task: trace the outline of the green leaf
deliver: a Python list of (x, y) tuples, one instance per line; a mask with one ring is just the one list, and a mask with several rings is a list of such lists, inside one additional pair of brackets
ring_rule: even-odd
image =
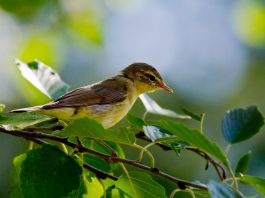
[[(182, 149), (189, 145), (186, 142), (182, 141), (178, 141), (176, 140), (176, 136), (172, 135), (171, 135), (166, 131), (156, 126), (148, 125), (150, 126), (144, 126), (143, 128), (144, 134), (148, 137), (154, 142), (156, 141), (157, 142), (162, 143), (167, 146), (168, 146), (179, 155)], [(174, 139), (171, 139), (172, 138)]]
[(119, 143), (126, 144), (133, 144), (135, 141), (135, 137), (133, 132), (121, 130), (117, 131), (107, 130), (102, 127), (102, 125), (95, 121), (86, 117), (82, 117), (82, 118), (77, 119), (70, 123), (60, 134), (62, 136), (74, 136), (85, 137), (94, 139), (103, 140)]
[(29, 126), (51, 119), (51, 118), (45, 115), (38, 114), (27, 112), (23, 113), (15, 114), (0, 114), (0, 125), (5, 125), (14, 126), (17, 128), (24, 128), (27, 126)]
[[(148, 125), (150, 126), (144, 126), (143, 128), (144, 134), (154, 142), (161, 143), (164, 145), (169, 147), (179, 155), (183, 148), (184, 149), (189, 144), (183, 141), (178, 141), (174, 135), (170, 135), (167, 131), (163, 130), (163, 129), (156, 126)], [(169, 139), (172, 138), (174, 139)]]
[(209, 192), (212, 198), (240, 198), (240, 196), (234, 191), (233, 190), (230, 186), (224, 183), (219, 183), (213, 180), (211, 180), (208, 185)]
[[(82, 196), (84, 197), (91, 198), (100, 198), (104, 195), (104, 191), (102, 185), (99, 180), (95, 177), (89, 179), (85, 179), (85, 186), (87, 190), (87, 192), (85, 196)], [(73, 196), (73, 198), (76, 198), (76, 196)], [(81, 196), (79, 197), (81, 198), (83, 197)]]
[(240, 177), (239, 176), (238, 180), (246, 184), (249, 184), (250, 185), (265, 196), (265, 178), (261, 178), (253, 176), (244, 175)]
[(132, 172), (128, 172), (128, 175), (124, 174), (120, 176), (116, 184), (116, 187), (123, 191), (131, 197), (136, 198), (161, 198), (166, 197), (165, 188), (152, 179), (152, 177), (147, 174), (143, 172), (135, 171), (130, 171)]
[(202, 118), (202, 114), (200, 115), (195, 114), (183, 108), (181, 110), (187, 115), (191, 117), (193, 119), (197, 121), (201, 122)]
[(20, 19), (23, 18), (23, 19), (29, 17), (34, 18), (36, 17), (31, 17), (35, 14), (45, 5), (46, 1), (44, 0), (37, 0), (32, 2), (31, 0), (22, 0), (24, 1), (18, 0), (8, 1), (4, 0), (0, 0), (0, 7), (6, 11), (7, 11), (20, 18)]
[(107, 161), (103, 159), (93, 155), (89, 154), (84, 154), (83, 157), (84, 161), (92, 166), (105, 172), (109, 173), (113, 172), (111, 170), (111, 168), (110, 164), (106, 162)]
[(241, 157), (238, 162), (236, 166), (235, 172), (236, 176), (239, 176), (241, 174), (246, 174), (247, 172), (248, 167), (250, 159), (251, 153), (251, 151), (249, 151)]
[(26, 153), (24, 153), (17, 156), (13, 159), (13, 164), (12, 177), (13, 183), (10, 190), (10, 197), (13, 198), (23, 198), (20, 186), (20, 178), (19, 178), (21, 170), (21, 165), (23, 161), (24, 161), (26, 157)]
[(21, 60), (17, 60), (16, 63), (23, 76), (44, 94), (50, 98), (55, 99), (64, 94), (68, 91), (69, 87), (66, 83), (62, 81), (59, 75), (52, 69), (43, 63), (37, 60), (29, 63), (25, 63), (20, 61)]
[(5, 105), (4, 104), (0, 104), (0, 113), (4, 111), (5, 107)]
[(143, 103), (145, 107), (147, 112), (150, 113), (155, 114), (162, 115), (175, 118), (182, 119), (189, 119), (192, 117), (185, 115), (177, 114), (177, 113), (171, 110), (163, 108), (159, 105), (150, 97), (146, 94), (142, 94), (141, 93), (140, 98)]
[(126, 117), (127, 121), (132, 125), (138, 127), (136, 128), (142, 129), (144, 125), (146, 125), (144, 121), (144, 120), (141, 119), (131, 114), (128, 114)]
[(200, 197), (206, 198), (210, 198), (210, 195), (208, 191), (206, 190), (198, 189), (194, 188), (196, 189), (192, 189), (193, 192)]
[(153, 141), (157, 141), (155, 140), (162, 138), (172, 137), (172, 135), (170, 135), (164, 131), (162, 129), (155, 126), (150, 125), (148, 126), (144, 126), (143, 129), (145, 135)]
[(94, 12), (96, 11), (92, 9), (84, 11), (80, 10), (81, 11), (76, 11), (74, 15), (68, 15), (67, 20), (68, 23), (67, 26), (71, 31), (70, 30), (70, 35), (74, 36), (75, 42), (79, 42), (84, 45), (87, 43), (91, 43), (92, 42), (94, 44), (101, 45), (103, 41), (102, 36), (102, 32), (103, 24), (102, 17), (98, 15), (98, 12)]
[(168, 121), (157, 121), (156, 124), (159, 127), (167, 131), (171, 134), (176, 136), (177, 137), (173, 137), (163, 138), (163, 141), (174, 141), (172, 140), (188, 142), (187, 143), (200, 149), (205, 152), (210, 154), (218, 159), (228, 168), (229, 164), (227, 157), (217, 144), (211, 141), (197, 130), (193, 129), (191, 129), (187, 127), (181, 123)]
[(256, 134), (264, 123), (264, 119), (263, 116), (258, 109), (257, 106), (250, 106), (244, 109), (234, 109), (226, 112), (223, 118), (221, 126), (223, 135), (226, 141), (230, 143), (235, 143), (243, 141), (248, 139)]
[[(109, 149), (107, 148), (99, 142), (97, 141), (99, 140), (90, 139), (86, 138), (81, 142), (83, 143), (85, 147), (95, 150), (96, 150), (102, 153), (107, 154), (111, 154)], [(116, 153), (119, 157), (124, 158), (125, 156), (125, 155), (122, 149), (117, 143), (104, 141), (107, 144), (113, 149), (114, 149)], [(110, 165), (114, 165), (116, 164), (112, 164)]]
[(79, 189), (82, 184), (83, 186), (82, 168), (75, 160), (68, 156), (57, 147), (50, 145), (44, 145), (39, 148), (29, 151), (25, 160), (21, 163), (20, 180), (20, 186), (23, 197), (66, 197), (71, 194), (72, 197), (74, 193), (75, 194), (80, 194)]

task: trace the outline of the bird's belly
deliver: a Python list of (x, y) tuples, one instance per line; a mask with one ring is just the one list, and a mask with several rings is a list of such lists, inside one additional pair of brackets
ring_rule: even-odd
[(76, 116), (80, 117), (84, 116), (88, 116), (88, 117), (97, 121), (102, 124), (104, 128), (109, 128), (113, 126), (117, 123), (127, 114), (130, 109), (132, 105), (127, 102), (120, 102), (122, 103), (112, 104), (98, 105), (94, 105), (86, 107), (80, 107)]

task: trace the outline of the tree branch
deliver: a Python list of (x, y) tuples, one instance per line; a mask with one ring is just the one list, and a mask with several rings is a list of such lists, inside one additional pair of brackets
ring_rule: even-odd
[[(208, 154), (203, 151), (199, 150), (198, 148), (192, 147), (185, 147), (184, 149), (191, 151), (199, 155), (204, 158), (205, 158), (206, 161), (211, 163), (215, 169), (219, 177), (222, 181), (227, 178), (226, 171), (222, 165)], [(144, 132), (141, 131), (136, 134), (137, 139), (138, 138), (149, 142), (151, 142), (153, 141), (146, 136), (145, 136)], [(164, 150), (167, 151), (172, 150), (171, 147), (168, 146), (160, 143), (155, 144)], [(207, 164), (205, 169), (209, 168), (208, 167)]]
[[(176, 183), (179, 187), (179, 188), (183, 189), (187, 187), (192, 187), (205, 190), (208, 190), (207, 186), (203, 184), (197, 184), (184, 180), (180, 179), (168, 174), (161, 171), (157, 168), (152, 168), (137, 161), (133, 160), (116, 157), (115, 157), (84, 147), (83, 145), (79, 145), (77, 150), (81, 153), (89, 153), (104, 159), (110, 162), (115, 163), (120, 163), (118, 162), (124, 163), (129, 165), (146, 171)], [(42, 140), (45, 139), (50, 140), (65, 144), (66, 145), (72, 148), (76, 148), (76, 144), (69, 141), (68, 138), (56, 136), (44, 133), (27, 131), (23, 130), (6, 130), (5, 128), (1, 127), (0, 128), (0, 132), (11, 135), (25, 138), (25, 139), (33, 141), (39, 144), (41, 144), (46, 143)], [(104, 175), (107, 173), (102, 172), (102, 171), (90, 166), (91, 165), (86, 164), (85, 167), (96, 173), (97, 175), (101, 174), (101, 176), (105, 176), (110, 178), (110, 176), (113, 177), (112, 179), (116, 180), (117, 178), (114, 176), (110, 175)]]

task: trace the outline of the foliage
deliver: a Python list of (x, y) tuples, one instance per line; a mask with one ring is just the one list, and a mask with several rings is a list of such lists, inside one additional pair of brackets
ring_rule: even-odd
[[(202, 126), (198, 131), (178, 121), (169, 121), (163, 118), (154, 121), (149, 121), (129, 114), (127, 117), (128, 125), (117, 129), (104, 129), (99, 123), (86, 117), (79, 118), (65, 126), (60, 126), (60, 122), (55, 122), (48, 117), (31, 113), (15, 114), (9, 114), (3, 113), (4, 105), (0, 105), (0, 132), (24, 138), (36, 143), (32, 149), (14, 158), (13, 187), (10, 192), (10, 197), (134, 197), (138, 198), (153, 197), (176, 197), (176, 193), (181, 192), (188, 193), (192, 196), (209, 197), (244, 197), (238, 186), (239, 182), (253, 187), (260, 193), (264, 195), (265, 189), (265, 179), (253, 176), (246, 175), (250, 157), (250, 152), (242, 156), (238, 162), (235, 170), (232, 169), (228, 155), (213, 141), (202, 132)], [(174, 150), (178, 154), (183, 150), (194, 152), (204, 159), (216, 169), (219, 180), (210, 177), (207, 185), (196, 181), (187, 181), (173, 176), (161, 171), (157, 168), (154, 155), (148, 149), (155, 145), (168, 150)], [(222, 131), (225, 138), (229, 143), (237, 143), (248, 139), (257, 133), (264, 123), (263, 116), (256, 106), (250, 106), (243, 109), (234, 109), (225, 113), (222, 123)], [(57, 97), (67, 90), (68, 86), (60, 79), (59, 75), (41, 62), (24, 63), (19, 62), (19, 66), (23, 65), (22, 74), (27, 79), (43, 93), (52, 98)], [(179, 118), (191, 118), (203, 125), (203, 117), (186, 110), (183, 112), (188, 116), (183, 116), (162, 108), (153, 100), (145, 95), (142, 99), (147, 112)], [(176, 184), (176, 188), (170, 194), (165, 191), (166, 186), (157, 180), (157, 176)], [(122, 148), (140, 149), (138, 160), (128, 158)], [(143, 153), (148, 156), (150, 166), (142, 162)], [(144, 139), (147, 143), (144, 147), (137, 144), (137, 139)], [(56, 80), (51, 80), (47, 87), (42, 79), (47, 79), (56, 76)], [(41, 64), (43, 69), (38, 69)], [(133, 170), (128, 170), (129, 165)]]

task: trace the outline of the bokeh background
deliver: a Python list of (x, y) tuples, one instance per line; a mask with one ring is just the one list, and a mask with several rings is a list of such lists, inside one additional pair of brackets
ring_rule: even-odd
[[(176, 91), (173, 95), (160, 91), (151, 95), (160, 105), (180, 113), (182, 107), (197, 113), (206, 112), (204, 129), (206, 134), (223, 148), (227, 146), (221, 134), (220, 125), (224, 112), (230, 108), (246, 106), (252, 104), (258, 105), (261, 111), (265, 113), (265, 1), (261, 0), (130, 0), (77, 0), (73, 1), (59, 0), (0, 0), (0, 103), (6, 104), (7, 110), (32, 105), (40, 104), (50, 101), (22, 78), (14, 64), (16, 58), (26, 61), (37, 59), (55, 68), (66, 82), (73, 88), (94, 82), (111, 75), (115, 74), (124, 67), (133, 62), (146, 62), (155, 66), (162, 73), (168, 84)], [(158, 148), (153, 148), (157, 158), (157, 166), (166, 171), (181, 178), (191, 180), (200, 180), (207, 183), (209, 178), (216, 178), (216, 174), (212, 169), (204, 171), (205, 162), (192, 153), (184, 152), (179, 158), (173, 151), (166, 154)], [(22, 139), (0, 134), (0, 195), (6, 197), (11, 183), (10, 174), (12, 166), (12, 157), (27, 150), (28, 143)], [(265, 128), (261, 132), (249, 140), (232, 146), (229, 155), (233, 166), (243, 153), (252, 150), (253, 154), (250, 164), (249, 173), (265, 178)], [(143, 106), (139, 100), (131, 111), (136, 115), (141, 116), (143, 112)], [(196, 123), (188, 122), (189, 126), (198, 127)], [(159, 118), (159, 116), (147, 116), (151, 118)]]

